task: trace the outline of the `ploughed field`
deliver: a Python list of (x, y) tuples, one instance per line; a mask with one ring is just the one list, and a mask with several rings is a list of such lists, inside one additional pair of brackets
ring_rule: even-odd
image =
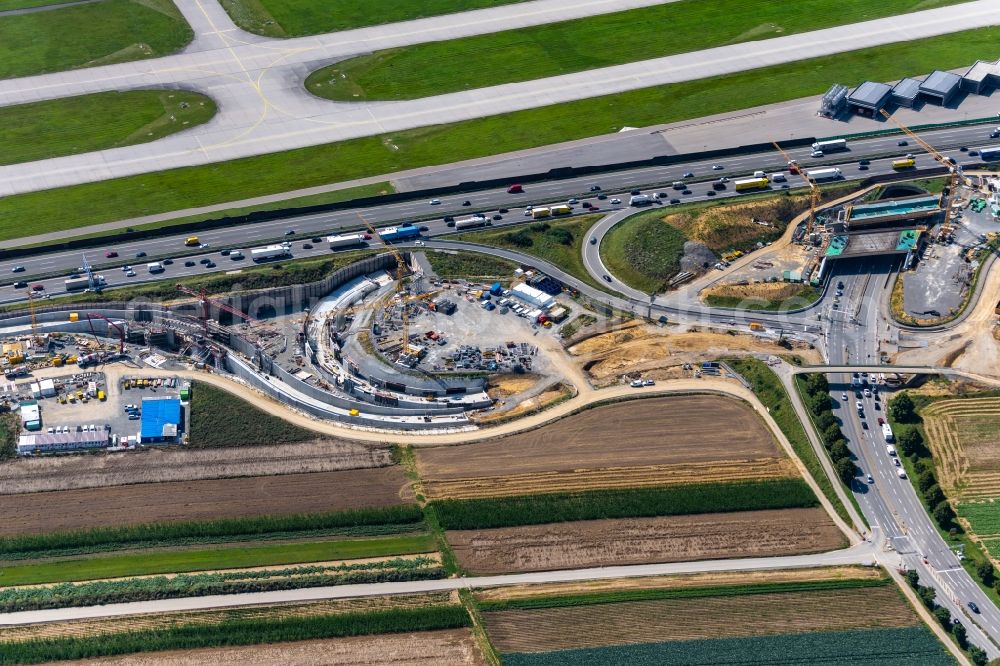
[(792, 463), (784, 456), (760, 417), (745, 403), (721, 396), (697, 395), (637, 400), (594, 408), (537, 429), (485, 443), (417, 450), (418, 468), (429, 498), (466, 498), (621, 487), (633, 487), (768, 478), (787, 478), (799, 476)]
[(723, 558), (774, 556), (829, 551), (846, 545), (845, 539), (821, 508), (795, 508), (789, 509), (642, 518), (584, 521), (481, 530), (455, 530), (446, 533), (461, 567), (478, 574), (536, 571), (656, 562), (676, 562)]
[(937, 461), (938, 477), (943, 489), (950, 497), (964, 499), (1000, 496), (1000, 398), (988, 397), (937, 401), (921, 410), (928, 441)]
[(0, 537), (146, 523), (189, 521), (326, 512), (402, 504), (410, 492), (403, 471), (397, 466), (382, 468), (195, 481), (157, 483), (0, 496)]

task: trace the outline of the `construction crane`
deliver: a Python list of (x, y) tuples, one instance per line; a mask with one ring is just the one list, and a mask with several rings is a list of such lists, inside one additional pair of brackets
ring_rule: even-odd
[[(949, 196), (953, 199), (955, 195), (957, 182), (962, 173), (962, 168), (952, 160), (941, 153), (921, 138), (891, 114), (884, 110), (881, 111), (883, 116), (894, 124), (910, 138), (916, 142), (920, 146), (937, 161), (949, 171), (950, 175), (949, 186), (948, 190)], [(943, 200), (942, 205), (947, 211), (948, 207)]]
[(32, 341), (34, 346), (40, 346), (41, 340), (38, 331), (37, 317), (34, 300), (34, 290), (29, 290), (27, 294), (31, 321), (32, 335)]
[(795, 165), (795, 170), (810, 188), (810, 197), (809, 212), (806, 229), (806, 238), (808, 239), (812, 232), (815, 225), (816, 211), (819, 201), (821, 195), (821, 191), (814, 181), (810, 178), (807, 172), (798, 166), (796, 161), (775, 141), (771, 141), (775, 147), (784, 157), (788, 163), (791, 172), (792, 165)]
[(202, 316), (206, 337), (208, 334), (208, 323), (210, 319), (210, 309), (213, 304), (221, 310), (237, 316), (250, 323), (258, 323), (257, 319), (242, 311), (232, 307), (215, 299), (210, 298), (204, 290), (199, 291), (195, 291), (179, 283), (174, 286), (181, 292), (194, 297), (198, 298), (203, 308), (203, 312)]
[[(395, 293), (398, 294), (403, 291), (403, 281), (406, 275), (406, 263), (401, 253), (390, 243), (383, 241), (384, 246), (388, 249), (395, 259), (397, 264), (396, 287)], [(402, 340), (401, 353), (406, 354), (410, 351), (409, 346), (409, 323), (407, 309), (407, 300), (403, 299), (401, 303)], [(378, 232), (371, 223), (358, 213), (358, 217), (370, 232), (374, 238), (381, 238)]]
[(119, 336), (119, 354), (123, 354), (125, 347), (125, 331), (120, 325), (101, 314), (89, 312), (86, 315), (93, 336), (100, 350), (100, 343), (96, 334), (92, 321), (93, 318), (97, 318), (106, 322), (110, 328), (114, 328), (117, 332)]

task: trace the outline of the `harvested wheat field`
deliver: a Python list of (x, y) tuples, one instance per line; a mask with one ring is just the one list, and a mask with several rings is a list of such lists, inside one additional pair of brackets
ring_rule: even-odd
[(596, 520), (480, 530), (453, 530), (446, 533), (460, 566), (478, 574), (508, 573), (602, 566), (746, 557), (761, 557), (829, 551), (846, 545), (844, 538), (821, 507), (645, 518)]
[(870, 588), (759, 594), (613, 603), (546, 609), (488, 612), (483, 616), (492, 640), (499, 652), (537, 652), (661, 641), (753, 636), (873, 628), (905, 627), (917, 625), (921, 622), (892, 585)]
[(63, 662), (80, 666), (244, 666), (248, 664), (267, 666), (357, 666), (391, 664), (395, 666), (478, 665), (485, 663), (469, 629), (457, 629), (413, 633), (389, 634), (247, 646), (172, 651), (130, 655), (119, 657)]
[(772, 283), (760, 282), (745, 285), (733, 284), (724, 284), (706, 289), (700, 294), (704, 298), (710, 296), (744, 299), (749, 298), (776, 301), (781, 301), (800, 296), (803, 291), (804, 285), (797, 283), (776, 282)]
[(474, 596), (479, 602), (504, 601), (544, 598), (548, 597), (634, 590), (670, 589), (700, 587), (709, 587), (796, 582), (813, 582), (835, 580), (887, 580), (886, 576), (877, 567), (845, 566), (755, 571), (725, 571), (630, 578), (577, 581), (561, 583), (541, 583), (508, 587), (486, 588), (475, 592)]
[(238, 448), (193, 449), (174, 447), (155, 448), (112, 454), (22, 458), (0, 464), (0, 494), (9, 494), (173, 481), (320, 472), (389, 466), (391, 462), (391, 448), (330, 439), (304, 443)]
[(937, 474), (941, 487), (952, 497), (965, 499), (1000, 495), (1000, 398), (966, 398), (938, 401), (921, 411), (929, 445), (938, 464)]
[(0, 536), (47, 532), (153, 522), (190, 521), (268, 515), (325, 512), (367, 507), (395, 505), (411, 499), (409, 486), (401, 468), (394, 466), (372, 469), (198, 481), (141, 484), (113, 487), (0, 496)]

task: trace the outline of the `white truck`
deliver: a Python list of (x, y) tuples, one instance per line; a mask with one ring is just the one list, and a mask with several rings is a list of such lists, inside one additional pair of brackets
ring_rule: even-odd
[(833, 168), (828, 168), (808, 170), (806, 174), (810, 179), (816, 182), (835, 180), (842, 178), (842, 173), (839, 168), (831, 167)]
[(365, 239), (363, 234), (357, 233), (359, 234), (351, 234), (335, 235), (327, 237), (327, 241), (331, 250), (345, 247), (349, 247), (363, 244)]
[(487, 218), (482, 215), (476, 215), (456, 220), (455, 225), (455, 229), (458, 230), (482, 227), (487, 225)]
[(272, 245), (262, 248), (251, 249), (251, 257), (254, 262), (266, 261), (289, 257), (291, 256), (290, 249), (286, 244)]
[(881, 427), (883, 436), (886, 442), (890, 443), (894, 441), (894, 435), (889, 424), (884, 422)]
[[(69, 278), (64, 281), (65, 290), (68, 292), (83, 290), (91, 287), (91, 282), (89, 278), (85, 276)], [(100, 288), (106, 285), (106, 281), (103, 275), (93, 275), (93, 288)]]
[(147, 264), (147, 269), (149, 273), (154, 274), (164, 272), (165, 270), (164, 266), (159, 262), (152, 262)]
[(631, 196), (628, 205), (638, 207), (650, 205), (653, 203), (653, 199), (650, 196), (642, 194)]
[(813, 151), (819, 151), (825, 153), (846, 150), (848, 147), (846, 139), (835, 139), (831, 140), (821, 141), (813, 143), (811, 147)]

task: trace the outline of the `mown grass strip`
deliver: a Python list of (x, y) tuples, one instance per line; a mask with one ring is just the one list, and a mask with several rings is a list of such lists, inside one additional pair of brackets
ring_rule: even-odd
[(794, 295), (777, 300), (772, 300), (754, 297), (736, 297), (715, 295), (711, 294), (704, 297), (704, 301), (708, 306), (723, 308), (746, 308), (762, 311), (785, 311), (805, 307), (816, 302), (822, 293), (812, 285), (802, 284)]
[(163, 56), (178, 50), (192, 40), (193, 32), (171, 0), (144, 0), (138, 3), (127, 0), (104, 0), (98, 2), (27, 14), (0, 16), (0, 79), (11, 78), (84, 67)]
[(990, 27), (928, 39), (906, 42), (683, 83), (650, 88), (457, 123), (427, 127), (208, 165), (171, 170), (9, 197), (0, 200), (0, 240), (212, 204), (484, 156), (615, 132), (626, 126), (641, 126), (672, 122), (824, 93), (832, 81), (893, 80), (938, 69), (957, 68), (993, 54), (1000, 39), (1000, 28)]
[(481, 529), (595, 519), (679, 515), (817, 506), (818, 500), (802, 479), (776, 479), (724, 484), (695, 484), (653, 488), (598, 490), (575, 493), (558, 493), (462, 500), (438, 500), (430, 503), (435, 509), (444, 529)]
[(258, 535), (374, 525), (401, 525), (419, 523), (424, 518), (419, 506), (407, 504), (389, 507), (379, 507), (336, 512), (230, 519), (196, 522), (153, 523), (0, 538), (0, 560), (10, 554), (99, 546), (118, 547), (141, 544), (145, 547), (156, 545), (170, 545), (171, 541), (198, 538), (207, 541), (242, 535)]
[(809, 473), (832, 505), (837, 513), (847, 524), (851, 524), (850, 517), (834, 488), (809, 440), (802, 424), (799, 420), (789, 398), (777, 376), (760, 360), (752, 358), (727, 358), (727, 363), (750, 383), (754, 393), (768, 409), (769, 413), (789, 441), (797, 457), (802, 461)]
[(79, 659), (167, 650), (183, 650), (231, 645), (253, 645), (277, 642), (458, 628), (470, 626), (470, 617), (461, 605), (433, 606), (335, 614), (320, 616), (231, 620), (216, 625), (196, 624), (149, 630), (140, 630), (123, 633), (33, 640), (18, 642), (0, 642), (0, 665), (33, 664), (61, 660)]
[[(754, 41), (927, 9), (929, 4), (920, 0), (890, 0), (873, 4), (870, 0), (813, 0), (806, 11), (790, 11), (780, 3), (748, 3), (743, 0), (715, 0), (708, 4), (697, 0), (683, 1), (501, 32), (384, 50), (338, 62), (311, 73), (304, 84), (313, 95), (340, 101), (417, 99), (440, 94), (555, 76), (732, 44)], [(937, 5), (955, 4), (964, 0), (938, 0)], [(665, 25), (669, 25), (670, 39), (664, 39)]]
[(5, 129), (0, 135), (0, 165), (12, 164), (149, 142), (207, 122), (216, 113), (216, 105), (209, 97), (189, 91), (136, 90), (120, 92), (109, 92), (50, 100), (0, 108), (0, 125)]
[(643, 589), (519, 599), (482, 601), (478, 604), (481, 611), (485, 612), (594, 605), (634, 601), (729, 596), (746, 596), (750, 595), (879, 587), (891, 584), (891, 579), (886, 577), (878, 579), (873, 578), (751, 584), (740, 586), (717, 586), (682, 588)]
[(902, 628), (870, 629), (730, 638), (719, 638), (624, 645), (535, 653), (510, 653), (502, 655), (506, 666), (603, 666), (607, 664), (627, 664), (638, 666), (669, 664), (683, 664), (687, 666), (762, 666), (803, 664), (823, 666), (951, 666), (956, 662), (925, 626)]
[(176, 573), (354, 559), (433, 552), (436, 547), (433, 535), (419, 533), (378, 538), (339, 540), (217, 548), (209, 550), (190, 550), (143, 553), (82, 559), (72, 559), (23, 565), (0, 567), (0, 586), (76, 581), (166, 573)]

